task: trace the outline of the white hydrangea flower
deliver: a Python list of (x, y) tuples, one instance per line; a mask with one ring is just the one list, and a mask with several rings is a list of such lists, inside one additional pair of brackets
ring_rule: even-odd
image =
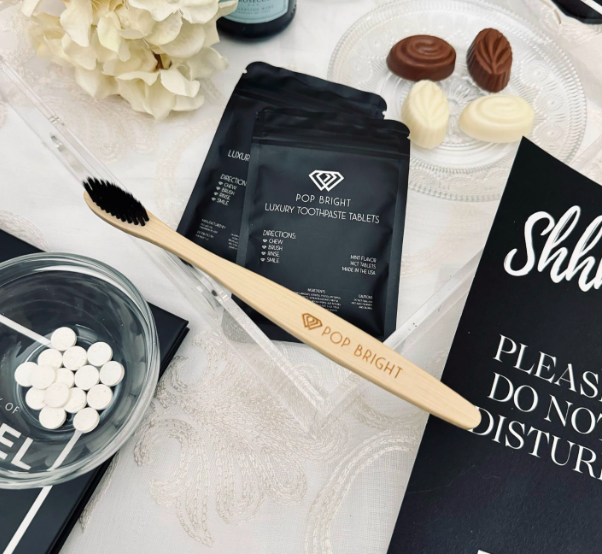
[(163, 119), (172, 111), (185, 111), (197, 109), (205, 102), (200, 80), (208, 78), (227, 67), (227, 62), (213, 47), (219, 40), (216, 25), (218, 18), (232, 12), (237, 6), (236, 0), (221, 2), (217, 0), (64, 0), (65, 10), (58, 16), (36, 11), (40, 0), (24, 0), (22, 10), (31, 20), (30, 33), (33, 46), (39, 56), (47, 58), (60, 65), (74, 67), (76, 81), (83, 90), (98, 100), (117, 94), (127, 100), (134, 110), (147, 113), (158, 119)]
[(219, 0), (130, 0), (130, 4), (134, 7), (148, 11), (155, 21), (162, 21), (171, 15), (179, 12), (183, 18), (189, 22), (195, 24), (208, 22), (218, 13)]

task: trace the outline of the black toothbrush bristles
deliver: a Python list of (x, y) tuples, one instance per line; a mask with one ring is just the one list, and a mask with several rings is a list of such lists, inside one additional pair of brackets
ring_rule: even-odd
[(149, 221), (149, 217), (145, 208), (133, 195), (110, 182), (92, 177), (88, 177), (82, 184), (95, 204), (101, 209), (117, 218), (121, 221), (143, 226)]

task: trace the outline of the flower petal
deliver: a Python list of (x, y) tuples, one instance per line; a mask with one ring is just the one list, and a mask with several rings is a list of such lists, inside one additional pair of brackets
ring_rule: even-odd
[(215, 17), (205, 24), (205, 30), (206, 36), (204, 46), (208, 47), (218, 43), (219, 41), (219, 37), (217, 29), (217, 20), (221, 17), (233, 12), (237, 6), (237, 0), (231, 0), (233, 1), (220, 2), (218, 5), (218, 11)]
[(81, 46), (89, 46), (90, 42), (90, 30), (93, 20), (92, 2), (89, 0), (69, 0), (67, 7), (60, 15), (60, 22), (66, 33), (70, 36), (72, 40)]
[(147, 36), (152, 30), (155, 24), (155, 21), (149, 12), (145, 10), (135, 8), (129, 5), (122, 5), (115, 12), (119, 18), (121, 25), (121, 35), (127, 39), (138, 39)]
[(117, 85), (114, 78), (105, 76), (97, 69), (91, 71), (77, 67), (75, 69), (75, 79), (79, 86), (86, 92), (96, 99), (103, 99), (110, 95), (117, 93)]
[(138, 79), (143, 81), (149, 86), (154, 84), (157, 80), (159, 76), (159, 71), (152, 72), (138, 71), (133, 71), (133, 72), (117, 75), (117, 79), (127, 81), (134, 80)]
[(174, 111), (189, 111), (196, 110), (204, 104), (205, 98), (202, 90), (199, 90), (196, 96), (191, 98), (184, 96), (176, 96), (174, 105), (172, 109)]
[(136, 111), (146, 113), (146, 109), (144, 108), (144, 104), (146, 93), (146, 86), (141, 80), (134, 80), (132, 81), (117, 81), (118, 88), (118, 92), (123, 98), (129, 102), (132, 108)]
[(24, 15), (30, 18), (33, 14), (38, 5), (41, 0), (24, 0), (22, 6), (21, 10)]
[(164, 0), (129, 0), (130, 6), (148, 11), (155, 21), (163, 21), (170, 15), (179, 10), (179, 6), (177, 2), (171, 2)]
[(158, 120), (164, 119), (169, 114), (175, 103), (175, 96), (164, 87), (159, 79), (155, 84), (147, 88), (147, 95), (143, 104), (146, 111)]
[(116, 76), (137, 71), (150, 72), (154, 71), (157, 65), (157, 61), (152, 52), (147, 49), (137, 48), (132, 48), (130, 58), (124, 62), (116, 58), (111, 60), (106, 61), (103, 65), (102, 71), (105, 75)]
[(217, 51), (212, 48), (203, 48), (198, 54), (186, 60), (182, 60), (181, 63), (187, 66), (189, 70), (189, 79), (202, 79), (209, 78), (217, 72), (226, 69), (228, 65), (227, 59), (221, 56)]
[(38, 54), (42, 57), (45, 57), (57, 64), (64, 67), (72, 67), (72, 62), (66, 55), (63, 49), (60, 39), (51, 39), (47, 37), (43, 37), (43, 46), (37, 49)]
[(110, 60), (118, 60), (117, 54), (101, 45), (99, 40), (97, 30), (92, 35), (90, 43), (96, 54), (97, 60), (102, 63), (104, 63)]
[(228, 0), (219, 2), (218, 7), (218, 18), (228, 15), (235, 11), (238, 6), (238, 0)]
[(145, 38), (149, 43), (160, 46), (173, 41), (176, 39), (182, 27), (182, 16), (180, 12), (176, 12), (163, 21), (157, 22), (154, 26), (151, 33)]
[(71, 39), (66, 33), (62, 38), (61, 43), (64, 52), (73, 63), (75, 65), (85, 69), (92, 70), (96, 68), (97, 57), (93, 47), (92, 46), (84, 47), (80, 46)]
[(218, 12), (218, 2), (214, 2), (206, 5), (182, 7), (181, 10), (182, 16), (191, 23), (206, 23), (212, 19)]
[(205, 30), (203, 25), (194, 25), (184, 20), (180, 33), (176, 39), (168, 43), (161, 46), (161, 50), (170, 56), (178, 58), (188, 58), (196, 54), (202, 49), (205, 39)]
[(126, 61), (130, 58), (130, 53), (128, 41), (124, 40), (120, 34), (121, 26), (119, 19), (115, 13), (109, 13), (101, 18), (97, 27), (97, 32), (100, 44), (106, 48), (118, 54), (120, 61)]
[(160, 73), (162, 83), (167, 90), (177, 95), (189, 97), (195, 97), (199, 91), (200, 85), (199, 81), (189, 80), (184, 77), (176, 67), (166, 70), (161, 70)]

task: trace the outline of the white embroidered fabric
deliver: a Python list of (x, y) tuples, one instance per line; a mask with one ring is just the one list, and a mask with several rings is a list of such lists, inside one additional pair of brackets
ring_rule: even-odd
[[(0, 150), (3, 154), (0, 187), (0, 227), (43, 249), (76, 252), (103, 260), (130, 277), (148, 300), (191, 321), (191, 331), (161, 382), (145, 421), (116, 458), (62, 550), (64, 554), (144, 553), (347, 554), (385, 554), (427, 416), (372, 384), (360, 386), (339, 416), (325, 419), (320, 428), (309, 433), (273, 389), (223, 346), (223, 329), (200, 317), (185, 297), (137, 245), (91, 215), (77, 194), (67, 194), (64, 183), (72, 178), (48, 150), (33, 141), (31, 131), (0, 102)], [(289, 29), (272, 40), (252, 44), (224, 41), (217, 47), (230, 59), (230, 69), (204, 85), (210, 102), (195, 114), (177, 114), (158, 124), (118, 99), (95, 102), (78, 89), (68, 71), (34, 59), (23, 35), (23, 19), (13, 6), (0, 13), (0, 52), (42, 98), (147, 207), (172, 226), (177, 225), (231, 90), (246, 64), (258, 60), (325, 77), (331, 52), (346, 28), (381, 2), (374, 0), (299, 0), (298, 15)], [(411, 191), (407, 209), (398, 322), (405, 320), (483, 246), (497, 203), (451, 202)], [(526, 16), (539, 18), (547, 31), (573, 47), (585, 85), (588, 78), (587, 52), (600, 44), (599, 27), (587, 29), (542, 2), (530, 2), (521, 7)], [(404, 353), (437, 376), (441, 373), (462, 306), (455, 307)], [(594, 141), (602, 125), (602, 109), (591, 101), (584, 148), (589, 175), (602, 181), (602, 158)], [(292, 358), (316, 388), (327, 387), (333, 373), (343, 370), (317, 360), (303, 347), (298, 347)], [(590, 91), (600, 86), (591, 79)]]

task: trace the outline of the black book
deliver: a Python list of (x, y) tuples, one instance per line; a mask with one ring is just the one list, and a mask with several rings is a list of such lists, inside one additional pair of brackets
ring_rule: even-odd
[[(50, 491), (14, 550), (14, 554), (57, 554), (60, 550), (111, 461), (109, 460), (96, 469), (71, 481), (52, 487)], [(4, 553), (40, 493), (40, 489), (12, 490), (0, 490), (0, 552)], [(172, 359), (188, 331), (188, 322), (158, 307), (151, 305), (159, 337), (161, 357), (160, 371), (162, 375)], [(0, 230), (0, 263), (15, 257), (38, 252), (38, 249)]]
[(473, 432), (463, 431), (432, 417), (428, 421), (389, 549), (389, 554), (593, 554), (602, 552), (602, 528), (599, 515), (602, 501), (602, 188), (523, 138), (486, 245), (443, 373), (443, 381), (479, 407), (483, 421)]

